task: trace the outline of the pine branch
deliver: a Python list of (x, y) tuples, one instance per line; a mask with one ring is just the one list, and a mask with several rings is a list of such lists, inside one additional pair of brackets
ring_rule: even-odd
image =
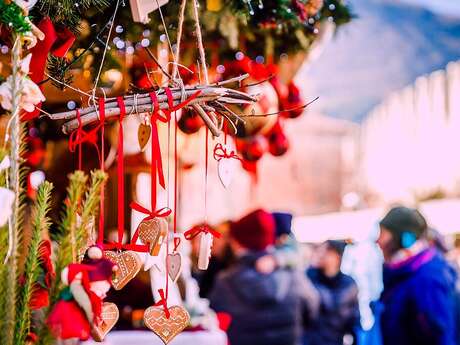
[(0, 0), (0, 26), (2, 23), (10, 27), (16, 32), (19, 33), (24, 33), (30, 31), (31, 27), (30, 22), (28, 22), (26, 18), (23, 14), (22, 10), (15, 2)]
[(77, 214), (81, 204), (81, 201), (86, 189), (87, 176), (81, 171), (77, 171), (69, 175), (69, 185), (67, 189), (68, 195), (60, 226), (59, 224), (59, 233), (55, 239), (59, 244), (56, 254), (55, 268), (57, 273), (56, 278), (51, 288), (50, 299), (51, 305), (57, 301), (61, 289), (60, 278), (60, 273), (64, 267), (76, 260), (76, 254), (75, 231), (77, 224)]
[[(57, 301), (62, 288), (60, 277), (60, 273), (64, 267), (74, 261), (71, 253), (73, 248), (78, 251), (85, 247), (88, 239), (88, 235), (86, 229), (92, 217), (96, 215), (99, 208), (100, 194), (101, 188), (107, 177), (105, 173), (99, 170), (91, 172), (91, 179), (89, 188), (86, 187), (87, 177), (82, 171), (77, 171), (69, 176), (68, 198), (60, 227), (60, 233), (56, 239), (59, 243), (58, 250), (56, 254), (57, 259), (55, 264), (56, 270), (56, 278), (51, 288), (50, 297), (50, 307), (45, 311), (45, 315), (48, 315), (52, 307)], [(39, 334), (39, 345), (46, 345), (53, 344), (53, 337), (46, 325), (42, 325)], [(78, 226), (76, 216), (77, 212), (81, 214)], [(85, 194), (85, 201), (81, 202), (83, 194)]]
[(16, 314), (16, 309), (18, 294), (18, 287), (19, 271), (18, 262), (19, 250), (22, 239), (22, 233), (20, 230), (23, 223), (23, 210), (25, 205), (24, 184), (25, 171), (21, 163), (21, 158), (25, 149), (24, 132), (24, 126), (19, 119), (20, 109), (20, 99), (22, 88), (22, 80), (17, 78), (22, 78), (21, 74), (19, 70), (20, 66), (21, 48), (20, 38), (18, 36), (14, 37), (14, 43), (12, 53), (12, 76), (13, 80), (12, 99), (12, 110), (10, 153), (11, 167), (9, 170), (9, 185), (16, 194), (13, 204), (13, 211), (9, 221), (12, 228), (12, 238), (10, 239), (12, 246), (12, 252), (7, 262), (7, 275), (6, 279), (4, 313), (2, 316), (2, 323), (0, 331), (0, 339), (2, 339), (2, 345), (13, 345)]
[(52, 81), (52, 84), (59, 89), (62, 90), (65, 88), (64, 84), (71, 84), (73, 80), (72, 74), (66, 73), (69, 67), (69, 63), (67, 59), (54, 56), (55, 55), (49, 55), (47, 65), (47, 70), (49, 75), (60, 82)]
[(82, 206), (81, 222), (80, 226), (77, 230), (77, 245), (80, 250), (85, 248), (88, 241), (88, 236), (87, 227), (90, 221), (91, 222), (93, 217), (96, 216), (99, 211), (99, 206), (101, 190), (107, 178), (107, 174), (100, 170), (96, 170), (91, 173), (91, 179), (90, 186), (86, 194), (84, 202)]
[(17, 311), (15, 335), (14, 344), (24, 344), (28, 335), (30, 330), (31, 316), (30, 302), (34, 289), (34, 285), (37, 280), (40, 273), (40, 257), (39, 248), (43, 233), (48, 231), (50, 224), (50, 220), (47, 215), (49, 211), (51, 193), (53, 186), (50, 182), (45, 182), (38, 188), (37, 198), (34, 207), (32, 215), (33, 222), (32, 227), (32, 237), (31, 242), (27, 251), (28, 255), (25, 264), (24, 275), (25, 281), (20, 292)]
[(49, 16), (55, 24), (65, 26), (75, 33), (78, 33), (81, 20), (84, 12), (92, 8), (95, 8), (100, 11), (110, 5), (113, 0), (81, 0), (77, 3), (72, 0), (42, 0), (33, 8), (32, 15), (34, 15), (38, 11), (41, 16)]
[[(73, 261), (72, 248), (76, 251), (75, 240), (75, 231), (77, 220), (77, 214), (81, 204), (81, 200), (86, 190), (87, 176), (81, 171), (76, 171), (69, 175), (69, 184), (67, 188), (67, 197), (61, 220), (61, 222), (58, 227), (58, 232), (52, 239), (58, 243), (55, 253), (56, 260), (54, 261), (56, 274), (55, 280), (52, 283), (49, 296), (50, 304), (44, 312), (46, 320), (54, 304), (58, 301), (62, 287), (60, 276), (61, 270)], [(39, 345), (48, 345), (54, 343), (54, 338), (45, 323), (42, 323), (37, 332), (39, 335)]]

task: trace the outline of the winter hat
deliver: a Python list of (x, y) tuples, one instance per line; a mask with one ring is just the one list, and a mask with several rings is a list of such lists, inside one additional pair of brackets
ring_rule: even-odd
[(327, 240), (326, 242), (328, 249), (335, 251), (340, 255), (338, 256), (342, 256), (347, 245), (348, 244), (344, 241), (338, 240)]
[(238, 221), (231, 224), (230, 232), (230, 236), (238, 242), (242, 246), (247, 249), (254, 251), (261, 251), (266, 249), (270, 245), (274, 244), (275, 240), (275, 221), (272, 214), (260, 209), (258, 209), (250, 213)]
[(113, 272), (118, 268), (113, 262), (104, 257), (102, 246), (94, 245), (87, 249), (85, 257), (82, 262), (84, 264), (89, 266), (88, 273), (88, 277), (91, 282), (96, 281), (103, 281), (105, 280), (111, 282)]
[(293, 215), (288, 213), (274, 212), (273, 215), (275, 222), (275, 233), (277, 238), (284, 234), (289, 235), (291, 232), (291, 226)]
[(98, 281), (105, 281), (112, 282), (112, 273), (116, 270), (116, 266), (113, 262), (105, 258), (96, 260), (88, 260), (85, 264), (89, 264), (93, 267), (88, 272), (89, 279), (91, 282)]
[(410, 245), (425, 234), (427, 230), (427, 223), (425, 219), (419, 211), (415, 209), (400, 206), (392, 208), (380, 222), (380, 226), (386, 229), (392, 233), (397, 248), (405, 248), (410, 247)]

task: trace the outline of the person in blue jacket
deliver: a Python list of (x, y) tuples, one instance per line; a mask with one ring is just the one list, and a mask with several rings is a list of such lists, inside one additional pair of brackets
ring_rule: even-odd
[(236, 258), (235, 263), (230, 267), (219, 274), (210, 294), (209, 298), (211, 307), (217, 312), (225, 312), (231, 316), (231, 323), (227, 332), (230, 345), (298, 345), (300, 342), (302, 323), (316, 316), (319, 305), (319, 296), (312, 286), (308, 284), (302, 272), (283, 267), (276, 267), (266, 272), (260, 272), (255, 268), (255, 264), (259, 258), (268, 254), (271, 248), (275, 243), (275, 222), (272, 214), (261, 210), (257, 210), (230, 225), (230, 245)]
[(311, 267), (306, 271), (307, 276), (318, 291), (320, 296), (320, 306), (318, 316), (304, 328), (303, 345), (333, 345), (356, 344), (357, 338), (357, 332), (360, 326), (360, 316), (358, 298), (358, 288), (353, 278), (343, 273), (340, 269), (344, 250), (346, 246), (346, 241), (328, 240), (318, 248), (317, 253), (319, 259), (316, 267)]
[(428, 227), (425, 218), (415, 209), (404, 207), (394, 207), (380, 222), (381, 232), (377, 242), (381, 248), (385, 259), (383, 272), (384, 288), (380, 300), (383, 310), (380, 316), (380, 322), (383, 345), (454, 345), (456, 329), (454, 320), (455, 310), (455, 283), (457, 278), (456, 274), (437, 249), (430, 245), (426, 239), (426, 235)]

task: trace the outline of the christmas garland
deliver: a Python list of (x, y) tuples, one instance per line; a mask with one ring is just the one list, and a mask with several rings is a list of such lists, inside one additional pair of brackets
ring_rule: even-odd
[(25, 33), (31, 31), (31, 26), (29, 21), (27, 17), (23, 15), (23, 10), (15, 3), (10, 1), (0, 0), (0, 24), (3, 24), (7, 26), (17, 33)]

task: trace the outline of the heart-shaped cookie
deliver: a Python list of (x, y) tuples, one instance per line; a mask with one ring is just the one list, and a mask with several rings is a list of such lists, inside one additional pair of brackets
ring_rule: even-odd
[(223, 158), (218, 161), (218, 175), (221, 182), (224, 187), (224, 188), (228, 188), (232, 181), (236, 171), (237, 167), (238, 160), (237, 160), (233, 158)]
[(138, 254), (132, 251), (119, 252), (111, 251), (105, 251), (105, 255), (107, 259), (108, 259), (118, 266), (118, 268), (115, 273), (115, 277), (113, 280), (113, 286), (116, 290), (120, 290), (132, 279), (137, 275), (140, 270), (142, 266), (142, 262)]
[(139, 238), (143, 244), (149, 244), (150, 250), (150, 255), (157, 256), (160, 250), (162, 244), (166, 238), (168, 229), (168, 224), (166, 220), (162, 218), (155, 218), (142, 221), (139, 226)]
[(101, 321), (98, 325), (94, 325), (92, 329), (92, 336), (94, 340), (98, 342), (102, 342), (107, 334), (115, 325), (119, 318), (119, 311), (117, 307), (114, 303), (104, 302), (102, 308), (101, 317)]
[(138, 141), (141, 151), (145, 151), (144, 150), (148, 142), (151, 135), (151, 130), (152, 132), (151, 126), (147, 124), (141, 123), (138, 128)]
[(175, 252), (175, 253), (168, 254), (167, 259), (167, 268), (169, 276), (173, 282), (176, 282), (181, 272), (181, 264), (182, 258), (180, 253), (179, 252)]
[(182, 306), (172, 306), (174, 307), (168, 308), (170, 315), (169, 319), (167, 318), (163, 309), (158, 307), (151, 307), (147, 308), (144, 314), (144, 324), (150, 329), (166, 344), (167, 344), (186, 327), (190, 321), (190, 317), (187, 311)]

